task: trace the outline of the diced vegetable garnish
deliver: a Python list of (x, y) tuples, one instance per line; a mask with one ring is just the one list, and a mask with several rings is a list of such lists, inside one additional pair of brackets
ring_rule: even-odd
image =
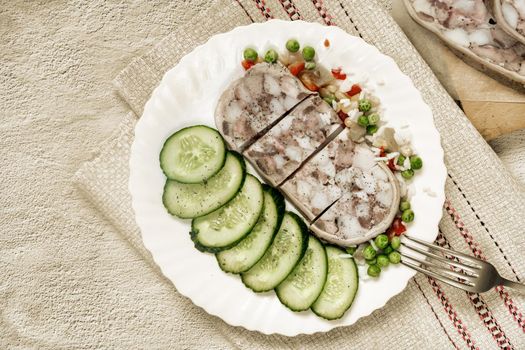
[(389, 253), (388, 257), (390, 262), (393, 264), (398, 264), (401, 260), (401, 256), (399, 252), (395, 251)]
[(265, 55), (264, 60), (269, 63), (273, 63), (277, 62), (278, 58), (278, 54), (275, 50), (271, 49), (267, 51)]
[(394, 172), (395, 170), (396, 172), (396, 168), (394, 163), (394, 159), (389, 159), (387, 165), (390, 170)]
[(354, 84), (349, 91), (346, 92), (347, 95), (351, 97), (360, 93), (362, 90), (360, 86), (356, 84)]
[(389, 237), (398, 236), (405, 232), (406, 232), (406, 228), (402, 222), (401, 218), (397, 217), (398, 218), (395, 218), (392, 224), (387, 233), (387, 234)]
[(312, 70), (316, 68), (316, 63), (311, 61), (310, 62), (306, 62), (305, 67), (308, 70)]
[(255, 65), (255, 62), (250, 61), (246, 60), (243, 60), (241, 63), (241, 64), (245, 70), (247, 70), (251, 68), (251, 67)]
[(368, 125), (367, 128), (367, 134), (372, 135), (377, 132), (379, 128), (378, 127), (377, 125)]
[(418, 156), (411, 156), (410, 159), (411, 169), (418, 170), (422, 168), (423, 164), (423, 163), (422, 159)]
[(357, 247), (355, 246), (351, 246), (346, 248), (346, 252), (349, 254), (354, 254), (357, 249)]
[(415, 217), (413, 210), (409, 209), (408, 209), (404, 211), (403, 212), (401, 217), (403, 222), (407, 222), (405, 223), (412, 222), (414, 219), (414, 215)]
[(374, 240), (374, 242), (378, 248), (383, 249), (387, 247), (389, 243), (389, 241), (388, 236), (384, 234), (379, 234)]
[(402, 170), (401, 175), (402, 177), (408, 180), (412, 178), (414, 175), (414, 170), (410, 169), (408, 169), (403, 171)]
[(373, 246), (371, 245), (367, 245), (363, 252), (364, 259), (369, 260), (375, 258), (375, 257), (377, 253)]
[(286, 42), (286, 49), (291, 52), (294, 53), (296, 52), (300, 49), (300, 45), (298, 41), (294, 39), (291, 39)]
[(357, 122), (360, 126), (365, 127), (369, 125), (369, 121), (367, 116), (363, 115), (361, 115), (360, 117), (359, 115)]
[(399, 155), (397, 162), (397, 165), (402, 166), (403, 166), (406, 158), (404, 155)]
[(296, 76), (305, 69), (305, 62), (301, 61), (299, 61), (288, 66), (288, 70), (289, 69), (291, 74), (295, 76)]
[(367, 112), (372, 108), (370, 100), (366, 99), (360, 99), (358, 103), (358, 107), (359, 111), (363, 112)]
[(346, 74), (343, 72), (342, 72), (341, 68), (331, 69), (332, 76), (336, 79), (341, 80), (345, 80), (346, 78)]
[(246, 50), (245, 48), (243, 55), (245, 60), (252, 62), (254, 62), (257, 60), (258, 56), (257, 51), (251, 48), (247, 48)]
[(377, 256), (377, 265), (382, 268), (388, 266), (390, 262), (388, 256), (382, 254)]
[[(394, 249), (390, 244), (389, 246), (387, 246), (384, 250), (383, 248), (383, 253), (388, 255), (390, 253), (395, 250)], [(398, 238), (400, 237), (394, 236), (393, 238), (397, 237)]]
[[(339, 118), (344, 122), (347, 127), (348, 127), (350, 126), (346, 124), (346, 121), (348, 117), (348, 115), (342, 111), (339, 111), (338, 114)], [(347, 120), (350, 122), (352, 122), (349, 119)]]
[(399, 208), (401, 212), (402, 212), (411, 208), (410, 202), (406, 200), (401, 200), (400, 203)]
[(377, 277), (379, 276), (381, 272), (381, 268), (377, 265), (370, 265), (367, 270), (367, 274), (372, 277)]
[(374, 113), (369, 115), (368, 116), (369, 124), (372, 125), (377, 125), (380, 120), (380, 116), (378, 114)]
[(396, 236), (393, 236), (390, 242), (391, 247), (396, 250), (400, 249), (401, 241), (400, 237)]
[(310, 61), (314, 59), (315, 55), (315, 50), (313, 47), (309, 46), (305, 46), (302, 51), (303, 57), (305, 60), (306, 61)]

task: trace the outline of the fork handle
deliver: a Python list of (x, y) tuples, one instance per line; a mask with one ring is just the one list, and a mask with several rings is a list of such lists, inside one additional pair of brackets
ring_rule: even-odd
[(503, 280), (501, 284), (504, 286), (509, 287), (518, 291), (523, 292), (525, 293), (525, 285), (520, 283), (508, 280), (509, 279), (502, 278), (502, 280)]

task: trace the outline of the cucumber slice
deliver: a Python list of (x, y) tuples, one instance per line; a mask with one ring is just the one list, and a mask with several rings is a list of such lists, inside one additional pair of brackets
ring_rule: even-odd
[(328, 263), (325, 249), (321, 242), (313, 236), (309, 236), (308, 247), (304, 256), (287, 278), (277, 286), (276, 293), (281, 303), (293, 311), (300, 311), (307, 310), (316, 301), (323, 289), (327, 276)]
[(257, 222), (262, 211), (264, 199), (261, 183), (253, 176), (248, 174), (240, 191), (232, 200), (222, 207), (204, 216), (196, 218), (192, 221), (192, 227), (191, 236), (198, 250), (210, 252), (217, 252), (234, 246), (250, 232)]
[(220, 267), (223, 271), (233, 273), (240, 273), (248, 270), (260, 260), (272, 242), (281, 224), (285, 209), (285, 204), (283, 195), (277, 190), (263, 183), (264, 201), (263, 210), (256, 225), (252, 230), (245, 238), (232, 248), (217, 253), (216, 257)]
[(167, 178), (183, 183), (198, 183), (206, 180), (213, 176), (223, 167), (226, 157), (226, 150), (224, 140), (218, 131), (206, 126), (198, 125), (179, 130), (168, 138), (165, 142), (160, 154), (160, 165)]
[(278, 232), (273, 242), (260, 260), (249, 270), (241, 275), (241, 279), (246, 286), (256, 292), (262, 292), (272, 290), (287, 277), (305, 253), (308, 241), (308, 230), (302, 219), (294, 213), (286, 212)]
[(167, 180), (164, 188), (163, 199), (163, 203), (169, 213), (181, 218), (193, 218), (205, 215), (219, 208), (233, 198), (241, 188), (246, 174), (244, 158), (235, 152), (228, 152), (224, 166), (219, 172), (204, 183), (194, 184), (184, 184), (171, 180)]
[(339, 256), (347, 253), (341, 249), (333, 246), (327, 246), (326, 250), (328, 261), (328, 274), (326, 282), (320, 295), (311, 308), (313, 312), (319, 316), (329, 320), (337, 319), (342, 317), (352, 304), (358, 289), (358, 274), (356, 265), (353, 259), (345, 258)]

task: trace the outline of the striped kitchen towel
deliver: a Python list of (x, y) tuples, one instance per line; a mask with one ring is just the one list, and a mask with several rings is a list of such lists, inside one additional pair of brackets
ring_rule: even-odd
[[(525, 191), (506, 171), (497, 157), (447, 93), (393, 20), (378, 2), (371, 0), (324, 1), (320, 0), (219, 0), (211, 2), (207, 10), (166, 38), (147, 54), (134, 60), (115, 80), (117, 90), (133, 111), (125, 117), (117, 133), (97, 159), (85, 164), (77, 173), (77, 182), (102, 213), (110, 218), (125, 238), (154, 266), (153, 260), (142, 244), (139, 230), (134, 221), (127, 185), (129, 150), (133, 137), (134, 125), (152, 91), (166, 71), (175, 65), (181, 57), (213, 35), (236, 27), (273, 18), (312, 21), (339, 26), (351, 34), (359, 36), (395, 60), (403, 72), (411, 78), (433, 111), (435, 123), (441, 134), (448, 172), (445, 203), (437, 244), (493, 261), (502, 274), (517, 281), (525, 281), (525, 238), (522, 231), (525, 226)], [(228, 325), (215, 317), (198, 314), (198, 322), (217, 329), (233, 346), (249, 349), (267, 348), (334, 349), (350, 348), (371, 349), (381, 348), (396, 349), (525, 349), (525, 297), (506, 288), (499, 287), (481, 295), (456, 290), (418, 273), (403, 292), (391, 299), (386, 306), (349, 327), (338, 328), (327, 333), (289, 338), (275, 335), (267, 336)], [(202, 348), (219, 340), (203, 339)], [(179, 303), (191, 303), (186, 298), (179, 298)], [(187, 315), (180, 314), (180, 322), (185, 322)]]

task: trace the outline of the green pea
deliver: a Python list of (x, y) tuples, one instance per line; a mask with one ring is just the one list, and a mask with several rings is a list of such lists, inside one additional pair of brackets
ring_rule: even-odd
[(365, 260), (368, 265), (375, 265), (377, 263), (377, 259), (376, 258), (372, 258), (374, 259)]
[(376, 125), (368, 125), (366, 128), (366, 130), (367, 134), (372, 135), (377, 132), (378, 128), (378, 126)]
[(401, 260), (401, 256), (399, 252), (396, 251), (392, 251), (394, 252), (389, 253), (388, 257), (389, 261), (393, 264), (398, 264)]
[(253, 49), (252, 48), (248, 48), (244, 50), (244, 59), (248, 61), (255, 62), (253, 61), (257, 60), (258, 56), (257, 52)]
[(358, 119), (357, 123), (361, 126), (363, 127), (367, 127), (369, 123), (368, 118), (367, 116), (363, 115), (361, 115)]
[(331, 107), (333, 102), (334, 101), (336, 100), (335, 96), (331, 95), (331, 96), (324, 97), (323, 100), (329, 104)]
[(384, 234), (379, 234), (374, 240), (375, 243), (378, 248), (383, 249), (387, 247), (389, 243), (388, 236)]
[(401, 244), (401, 240), (400, 237), (396, 236), (392, 237), (390, 244), (393, 249), (397, 250), (399, 249)]
[(408, 180), (409, 179), (411, 179), (414, 175), (414, 170), (410, 169), (409, 169), (402, 171), (401, 174), (402, 177)]
[(370, 125), (376, 125), (380, 120), (380, 116), (378, 114), (374, 113), (372, 115), (371, 113), (368, 117)]
[(278, 57), (278, 53), (275, 50), (271, 49), (266, 52), (264, 60), (269, 63), (273, 63), (277, 62)]
[(291, 52), (294, 53), (296, 52), (300, 49), (300, 45), (298, 41), (294, 39), (291, 39), (286, 42), (286, 49)]
[(399, 155), (397, 162), (397, 165), (402, 166), (403, 166), (406, 159), (406, 157), (402, 155)]
[(312, 70), (316, 68), (316, 63), (312, 61), (308, 62), (306, 62), (305, 67), (308, 70)]
[(387, 247), (383, 249), (383, 254), (387, 255), (395, 250), (394, 249), (390, 244), (388, 247), (387, 245)]
[(418, 156), (411, 156), (410, 159), (411, 169), (418, 170), (422, 168), (423, 164), (423, 163), (422, 159)]
[(408, 223), (413, 221), (415, 216), (415, 215), (413, 211), (414, 210), (408, 209), (404, 211), (403, 212), (401, 218), (403, 222), (407, 222)]
[(372, 106), (370, 100), (366, 99), (360, 99), (358, 102), (358, 107), (359, 111), (364, 112), (369, 112)]
[(351, 246), (346, 248), (346, 252), (349, 254), (354, 254), (357, 249), (357, 247), (355, 246)]
[(382, 254), (377, 257), (377, 265), (382, 268), (388, 266), (389, 264), (389, 260), (388, 256)]
[(379, 276), (381, 272), (381, 268), (377, 265), (370, 265), (367, 270), (367, 274), (372, 277), (377, 277)]
[(402, 212), (411, 208), (410, 202), (406, 200), (401, 200), (400, 203), (399, 208), (401, 212), (402, 210)]
[(302, 51), (303, 59), (304, 57), (305, 61), (311, 61), (314, 59), (315, 55), (315, 50), (313, 47), (309, 46), (305, 46)]
[(376, 251), (373, 246), (369, 245), (363, 250), (363, 255), (365, 259), (369, 260), (375, 258), (377, 252)]

